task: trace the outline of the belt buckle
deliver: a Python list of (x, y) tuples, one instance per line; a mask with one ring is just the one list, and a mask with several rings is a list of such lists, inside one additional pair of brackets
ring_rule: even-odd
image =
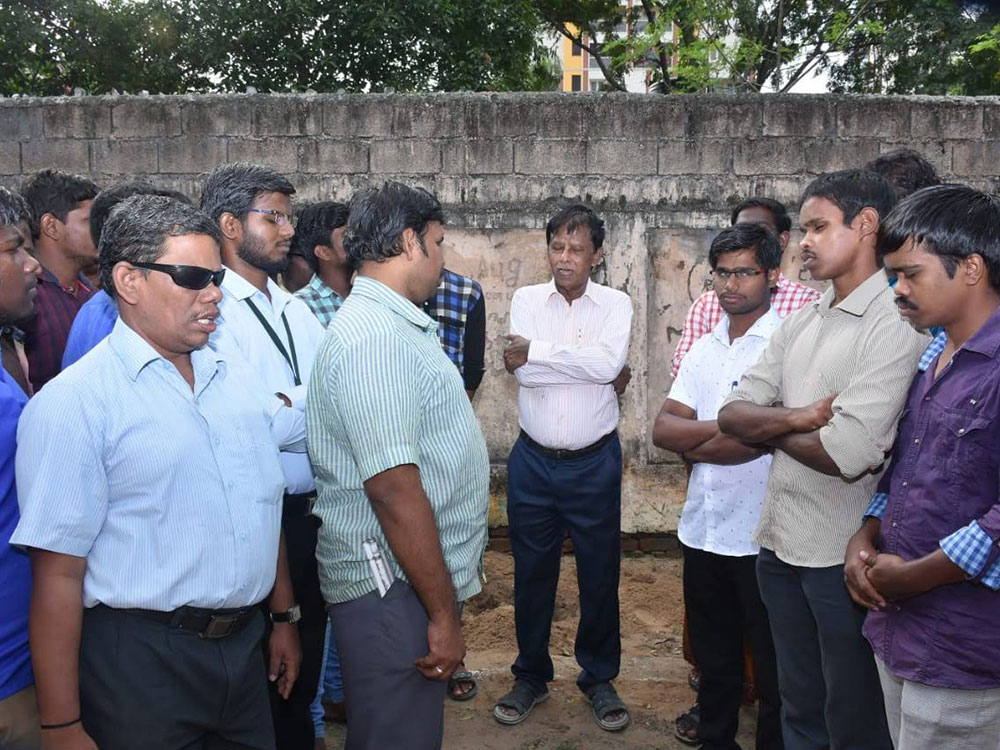
[(207, 639), (219, 639), (229, 636), (232, 632), (239, 618), (239, 614), (231, 614), (229, 615), (211, 615), (208, 624), (198, 634), (200, 638)]

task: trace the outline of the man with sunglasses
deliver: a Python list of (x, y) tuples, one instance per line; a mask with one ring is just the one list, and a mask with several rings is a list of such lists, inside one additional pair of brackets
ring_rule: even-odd
[[(75, 365), (54, 378), (26, 407), (18, 434), (17, 477), (22, 517), (10, 541), (29, 550), (33, 572), (30, 635), (43, 743), (50, 750), (178, 750), (197, 747), (275, 749), (261, 646), (267, 620), (259, 605), (266, 599), (271, 612), (285, 612), (294, 603), (279, 526), (284, 481), (277, 447), (288, 438), (275, 432), (277, 408), (248, 388), (241, 366), (205, 346), (216, 325), (223, 275), (216, 225), (196, 209), (163, 196), (134, 196), (114, 209), (102, 233), (99, 255), (103, 286), (117, 301), (120, 315), (110, 335)], [(285, 665), (280, 687), (287, 693), (298, 671), (298, 642), (293, 625), (276, 625), (269, 645)]]
[[(734, 389), (745, 371), (756, 362), (782, 321), (770, 301), (779, 281), (782, 247), (777, 236), (762, 224), (741, 223), (724, 230), (713, 240), (709, 252), (715, 294), (725, 315), (710, 333), (696, 340), (685, 358), (653, 428), (653, 445), (676, 452), (693, 467), (677, 534), (684, 553), (684, 599), (693, 654), (701, 670), (698, 692), (699, 719), (698, 742), (705, 750), (727, 750), (735, 746), (744, 678), (744, 634), (748, 638), (755, 665), (756, 688), (761, 698), (756, 737), (757, 750), (781, 750), (780, 705), (774, 649), (767, 615), (760, 598), (755, 569), (758, 549), (750, 536), (759, 519), (771, 460), (763, 449), (720, 434), (716, 417), (722, 401)], [(681, 716), (676, 720), (675, 733), (684, 743), (690, 743)]]
[[(211, 347), (228, 357), (242, 360), (255, 375), (252, 387), (263, 397), (278, 394), (300, 415), (304, 416), (306, 390), (324, 328), (305, 304), (275, 284), (270, 275), (285, 268), (294, 230), (290, 197), (296, 190), (284, 176), (267, 167), (246, 163), (220, 165), (207, 178), (201, 197), (201, 208), (217, 223), (221, 236), (222, 259), (227, 272), (223, 280), (218, 325), (211, 338)], [(304, 425), (298, 444), (280, 452), (286, 481), (282, 518), (295, 601), (289, 611), (273, 615), (276, 622), (296, 622), (302, 649), (302, 676), (289, 695), (281, 696), (272, 689), (272, 707), (278, 750), (301, 750), (314, 747), (314, 728), (310, 708), (319, 681), (326, 624), (325, 607), (320, 589), (315, 552), (319, 522), (311, 513), (316, 497), (316, 487), (305, 443)]]

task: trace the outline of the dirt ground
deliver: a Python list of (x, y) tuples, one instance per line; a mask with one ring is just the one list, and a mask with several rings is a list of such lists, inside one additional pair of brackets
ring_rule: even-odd
[[(555, 663), (556, 680), (550, 685), (551, 698), (537, 707), (525, 723), (513, 727), (501, 726), (492, 717), (493, 704), (511, 687), (510, 665), (516, 655), (513, 619), (513, 560), (508, 554), (491, 552), (485, 558), (487, 581), (481, 594), (468, 602), (463, 620), (468, 652), (466, 663), (479, 677), (478, 697), (466, 703), (446, 702), (444, 750), (595, 750), (609, 747), (621, 750), (673, 750), (686, 747), (672, 736), (673, 718), (692, 704), (695, 696), (687, 684), (688, 667), (681, 655), (682, 599), (680, 559), (640, 556), (623, 558), (620, 590), (623, 648), (621, 673), (615, 684), (631, 712), (632, 724), (621, 733), (607, 733), (598, 727), (574, 682), (579, 671), (572, 653), (578, 614), (575, 560), (571, 554), (563, 557), (550, 649)], [(753, 749), (753, 709), (744, 709), (739, 740), (745, 750)], [(343, 727), (328, 724), (327, 749), (341, 750), (345, 734)]]

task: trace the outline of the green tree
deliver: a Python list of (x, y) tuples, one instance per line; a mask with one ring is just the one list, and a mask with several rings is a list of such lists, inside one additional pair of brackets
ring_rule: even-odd
[(15, 4), (0, 3), (0, 93), (61, 94), (80, 86), (91, 93), (118, 91), (168, 93), (191, 91), (243, 91), (250, 85), (261, 91), (352, 91), (505, 90), (554, 88), (558, 79), (551, 55), (537, 40), (540, 19), (531, 0), (383, 0), (361, 3), (344, 0), (139, 0), (23, 0)]

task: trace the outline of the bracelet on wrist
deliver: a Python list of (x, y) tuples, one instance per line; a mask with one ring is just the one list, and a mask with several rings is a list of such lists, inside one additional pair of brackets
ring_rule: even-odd
[(52, 724), (41, 724), (39, 729), (46, 730), (52, 730), (64, 728), (74, 725), (81, 722), (81, 717), (77, 717), (77, 718), (71, 721), (62, 723)]

